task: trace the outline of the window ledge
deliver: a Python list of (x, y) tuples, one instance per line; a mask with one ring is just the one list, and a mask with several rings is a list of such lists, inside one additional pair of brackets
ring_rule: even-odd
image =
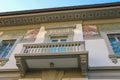
[(0, 58), (0, 66), (2, 66), (6, 64), (6, 62), (10, 59), (6, 58), (4, 59)]
[(120, 59), (120, 54), (110, 54), (109, 57), (112, 61), (112, 62), (116, 64), (117, 62), (118, 64), (118, 59)]

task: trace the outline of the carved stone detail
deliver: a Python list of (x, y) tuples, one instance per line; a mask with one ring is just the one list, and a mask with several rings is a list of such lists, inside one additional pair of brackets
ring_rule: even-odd
[(80, 55), (80, 63), (83, 76), (87, 76), (88, 63), (88, 62), (87, 59), (88, 61), (87, 57), (88, 59), (87, 55)]
[(27, 71), (27, 66), (23, 58), (19, 57), (16, 57), (16, 64), (19, 69), (21, 76), (22, 77), (26, 76), (25, 75), (26, 69)]
[(1, 59), (0, 57), (0, 66), (4, 66), (7, 62), (9, 59)]
[(112, 61), (115, 65), (118, 61), (117, 60), (117, 58), (111, 58)]
[(72, 30), (74, 29), (68, 29), (70, 28), (66, 29), (59, 29), (49, 30), (48, 29), (47, 34), (52, 35), (56, 35), (59, 34), (57, 35), (62, 34), (69, 34), (74, 31)]
[[(52, 36), (67, 36), (67, 40), (69, 41), (73, 41), (73, 37), (72, 37), (74, 33), (74, 29), (76, 28), (75, 24), (74, 26), (59, 26), (55, 27), (55, 26), (46, 27), (45, 30), (48, 32), (45, 34), (45, 38), (44, 42), (50, 42), (51, 39), (49, 38)], [(62, 27), (62, 28), (61, 29), (61, 27)]]
[(9, 26), (18, 25), (33, 24), (41, 23), (50, 22), (66, 21), (70, 21), (81, 20), (88, 20), (103, 19), (118, 18), (120, 18), (120, 8), (113, 8), (111, 9), (104, 9), (92, 10), (84, 11), (78, 10), (75, 12), (69, 12), (63, 13), (65, 12), (57, 13), (41, 14), (34, 15), (28, 16), (20, 16), (4, 18), (1, 17), (0, 20), (0, 26)]
[(118, 63), (118, 60), (119, 56), (117, 55), (109, 55), (109, 57), (114, 64)]

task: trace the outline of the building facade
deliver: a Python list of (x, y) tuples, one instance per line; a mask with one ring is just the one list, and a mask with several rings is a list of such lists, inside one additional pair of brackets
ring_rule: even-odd
[(102, 80), (119, 80), (120, 78), (120, 21), (120, 2), (114, 3), (101, 4), (89, 5), (77, 6), (67, 7), (55, 8), (35, 10), (20, 11), (14, 12), (10, 12), (0, 13), (0, 80)]

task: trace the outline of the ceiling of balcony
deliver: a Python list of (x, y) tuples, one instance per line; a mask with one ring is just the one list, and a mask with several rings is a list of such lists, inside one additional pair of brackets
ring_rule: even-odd
[[(58, 58), (56, 59), (26, 59), (26, 62), (28, 66), (28, 68), (77, 68), (78, 66), (78, 59), (76, 58)], [(53, 66), (50, 65), (53, 64)]]

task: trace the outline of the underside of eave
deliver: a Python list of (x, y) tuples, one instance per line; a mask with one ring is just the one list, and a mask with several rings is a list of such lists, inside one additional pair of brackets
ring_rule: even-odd
[(115, 7), (120, 6), (120, 2), (111, 2), (113, 3), (109, 3), (95, 4), (87, 5), (73, 6), (64, 7), (50, 8), (40, 9), (30, 10), (16, 11), (10, 12), (6, 12), (0, 13), (0, 16), (6, 16), (19, 15), (29, 14), (38, 13), (52, 12), (59, 11), (63, 11), (76, 10), (89, 9), (102, 8), (111, 7)]

